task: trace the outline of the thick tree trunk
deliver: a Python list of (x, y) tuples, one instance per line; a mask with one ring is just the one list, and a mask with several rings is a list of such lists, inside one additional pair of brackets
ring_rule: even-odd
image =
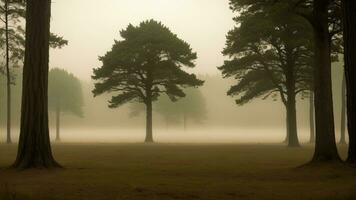
[(316, 140), (315, 151), (312, 162), (325, 162), (340, 161), (340, 159), (336, 145), (334, 121), (331, 74), (331, 44), (328, 21), (328, 7), (331, 1), (327, 0), (314, 0), (314, 6), (313, 17), (314, 21), (313, 25), (314, 29), (315, 51), (315, 62), (316, 64), (314, 77), (315, 93), (315, 111), (316, 133)]
[[(298, 147), (300, 146), (298, 137), (297, 124), (296, 98), (296, 87), (295, 66), (295, 61), (293, 58), (293, 51), (290, 45), (290, 44), (289, 40), (286, 44), (286, 61), (287, 65), (285, 70), (287, 95), (287, 102), (285, 102), (286, 106), (287, 114), (287, 143), (288, 147)], [(289, 30), (288, 26), (286, 30)]]
[(312, 144), (316, 143), (315, 142), (315, 122), (314, 111), (315, 113), (314, 104), (314, 92), (312, 91), (310, 91), (310, 96), (309, 101), (310, 99), (309, 106), (309, 114), (310, 130), (310, 137), (309, 142)]
[(348, 162), (354, 164), (356, 163), (356, 132), (355, 128), (356, 102), (356, 84), (355, 80), (356, 74), (356, 14), (355, 12), (356, 8), (356, 4), (355, 0), (343, 0), (344, 19), (344, 23), (345, 57), (345, 68), (347, 91), (347, 115), (349, 139), (349, 143)]
[(292, 95), (292, 92), (289, 96), (288, 101), (286, 106), (288, 123), (287, 122), (288, 131), (288, 135), (287, 139), (288, 139), (287, 145), (290, 147), (298, 147), (300, 146), (298, 137), (297, 128), (297, 123), (296, 104), (295, 96), (294, 91)]
[(57, 105), (56, 110), (56, 140), (57, 142), (61, 141), (60, 132), (60, 120), (61, 110), (60, 105)]
[(341, 122), (340, 127), (341, 125), (340, 139), (339, 143), (342, 144), (346, 144), (346, 81), (344, 76), (343, 80), (342, 85), (341, 91), (342, 89), (341, 96), (341, 101), (342, 99), (341, 108)]
[(152, 101), (148, 101), (146, 104), (147, 111), (146, 112), (146, 137), (145, 142), (148, 143), (152, 143), (154, 142), (153, 139), (152, 121)]
[(17, 158), (12, 167), (20, 169), (37, 168), (51, 168), (60, 167), (54, 159), (52, 153), (49, 136), (48, 117), (48, 74), (49, 52), (50, 18), (51, 0), (27, 0), (26, 25), (26, 37), (25, 60), (23, 72), (22, 108), (21, 113), (21, 124)]
[(289, 138), (289, 129), (290, 131), (289, 125), (289, 121), (287, 111), (286, 113), (286, 123), (285, 121), (286, 127), (286, 136), (283, 142), (284, 144), (288, 144)]
[(5, 32), (6, 42), (5, 40), (6, 46), (6, 68), (7, 88), (7, 144), (11, 144), (12, 143), (11, 136), (11, 83), (10, 64), (9, 36), (9, 18), (8, 20), (9, 14), (9, 1), (7, 0), (5, 0), (5, 7), (4, 5), (5, 13)]

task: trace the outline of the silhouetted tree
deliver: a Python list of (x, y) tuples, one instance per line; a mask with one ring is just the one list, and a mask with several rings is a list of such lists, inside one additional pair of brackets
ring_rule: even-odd
[(165, 118), (167, 124), (170, 123), (183, 123), (184, 130), (187, 130), (187, 121), (193, 121), (196, 123), (202, 123), (206, 117), (206, 113), (207, 113), (205, 100), (200, 90), (196, 89), (187, 89), (183, 91), (186, 93), (186, 97), (176, 102), (171, 102), (169, 98), (165, 97), (160, 97), (158, 101), (154, 104), (155, 111), (161, 115)]
[(355, 81), (356, 73), (356, 12), (355, 14), (356, 6), (356, 2), (353, 0), (343, 0), (343, 9), (344, 37), (345, 55), (344, 53), (345, 65), (346, 82), (347, 90), (347, 109), (349, 141), (349, 149), (347, 161), (350, 163), (355, 164), (356, 162), (356, 132), (355, 128), (356, 102), (356, 85)]
[(121, 30), (122, 41), (116, 41), (112, 49), (104, 57), (99, 58), (102, 63), (102, 67), (95, 69), (93, 79), (98, 81), (95, 85), (93, 92), (95, 96), (99, 95), (105, 92), (115, 92), (118, 94), (112, 97), (109, 107), (114, 108), (129, 102), (139, 102), (146, 104), (146, 142), (153, 142), (152, 127), (152, 102), (157, 100), (161, 94), (166, 94), (173, 101), (186, 96), (181, 87), (195, 87), (203, 85), (203, 81), (199, 80), (195, 75), (185, 72), (182, 68), (186, 66), (191, 68), (195, 66), (193, 62), (197, 57), (188, 44), (180, 39), (166, 27), (160, 23), (153, 20), (143, 22), (138, 26), (129, 25), (126, 30)]
[(316, 139), (315, 151), (312, 162), (326, 162), (341, 161), (336, 146), (333, 105), (331, 73), (332, 51), (335, 46), (333, 45), (334, 40), (339, 41), (341, 29), (340, 2), (339, 0), (293, 0), (289, 1), (276, 1), (273, 3), (278, 3), (285, 4), (290, 12), (302, 17), (311, 25), (314, 35), (314, 52), (315, 56), (314, 65), (314, 92)]
[(237, 24), (234, 30), (230, 31), (227, 37), (227, 46), (222, 53), (229, 56), (233, 59), (225, 62), (223, 66), (219, 68), (225, 77), (235, 77), (238, 81), (237, 85), (232, 86), (227, 95), (234, 96), (238, 94), (239, 98), (236, 102), (241, 105), (255, 98), (261, 97), (265, 99), (271, 96), (275, 98), (279, 95), (286, 108), (287, 118), (287, 138), (288, 146), (299, 146), (297, 130), (296, 96), (300, 93), (310, 90), (310, 86), (312, 78), (312, 45), (311, 43), (312, 33), (308, 26), (298, 17), (292, 15), (282, 9), (283, 7), (271, 3), (260, 5), (253, 1), (245, 1), (231, 0), (231, 5), (234, 11), (237, 11), (239, 16), (234, 18)]
[(53, 157), (50, 143), (48, 121), (48, 73), (49, 51), (51, 4), (51, 0), (26, 0), (26, 35), (25, 56), (23, 76), (22, 110), (21, 113), (21, 124), (17, 158), (12, 167), (22, 169), (35, 168), (48, 168), (59, 167), (59, 164), (55, 161)]
[(49, 105), (49, 109), (55, 112), (56, 118), (56, 141), (60, 141), (61, 137), (60, 136), (60, 117), (62, 112), (68, 112), (73, 114), (79, 117), (83, 116), (82, 106), (83, 108), (83, 97), (81, 84), (78, 78), (64, 70), (56, 68), (49, 71), (49, 96), (48, 100)]
[[(25, 32), (23, 26), (23, 20), (25, 20), (26, 10), (26, 6), (25, 1), (0, 0), (0, 19), (5, 25), (0, 27), (0, 39), (6, 42), (0, 42), (0, 47), (4, 47), (5, 60), (7, 83), (7, 143), (11, 143), (11, 86), (14, 82), (14, 76), (13, 76), (10, 68), (10, 64), (13, 65), (12, 69), (22, 64), (24, 56), (25, 40)], [(57, 35), (51, 34), (50, 41), (51, 47), (55, 48), (59, 48), (67, 44), (67, 41)]]

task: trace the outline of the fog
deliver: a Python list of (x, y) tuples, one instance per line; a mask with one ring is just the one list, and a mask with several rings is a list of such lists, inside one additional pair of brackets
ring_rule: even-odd
[[(130, 105), (126, 105), (116, 109), (108, 109), (108, 100), (112, 97), (108, 94), (94, 98), (92, 92), (94, 83), (91, 79), (93, 68), (101, 67), (97, 57), (104, 55), (111, 47), (115, 40), (120, 40), (119, 31), (126, 28), (131, 23), (135, 25), (144, 20), (153, 19), (160, 21), (169, 28), (181, 38), (189, 43), (198, 56), (195, 72), (206, 83), (200, 89), (204, 98), (206, 109), (206, 118), (198, 123), (193, 120), (187, 120), (186, 131), (181, 122), (167, 125), (162, 116), (154, 110), (153, 119), (154, 139), (159, 142), (230, 143), (279, 143), (285, 138), (285, 108), (279, 98), (275, 101), (271, 99), (263, 100), (257, 99), (242, 106), (237, 106), (234, 98), (227, 96), (226, 92), (236, 80), (230, 79), (223, 79), (217, 68), (223, 64), (224, 58), (221, 53), (225, 45), (227, 32), (234, 27), (233, 14), (228, 5), (228, 0), (125, 0), (104, 0), (99, 2), (95, 0), (62, 0), (53, 2), (52, 9), (52, 32), (59, 34), (69, 41), (69, 45), (61, 49), (51, 50), (50, 63), (50, 68), (59, 68), (64, 69), (80, 79), (83, 90), (84, 101), (83, 114), (82, 118), (64, 112), (61, 118), (61, 130), (62, 140), (66, 142), (142, 142), (145, 134), (145, 113), (135, 117), (130, 116)], [(305, 143), (309, 137), (309, 101), (299, 96), (297, 100), (298, 104), (298, 123), (300, 140)], [(341, 69), (340, 64), (335, 64), (333, 70), (336, 129), (338, 133), (340, 117), (340, 105)], [(14, 93), (13, 108), (13, 137), (17, 139), (18, 135), (20, 104), (20, 80), (18, 80)], [(5, 104), (1, 103), (0, 117), (2, 128), (0, 136), (2, 142), (5, 137)], [(50, 111), (51, 134), (54, 138), (55, 115)], [(1, 102), (5, 102), (5, 81), (1, 78)]]
[(111, 47), (115, 39), (120, 40), (119, 31), (126, 28), (130, 23), (136, 25), (142, 21), (152, 19), (160, 21), (168, 27), (182, 39), (188, 42), (198, 54), (197, 66), (196, 71), (202, 74), (214, 74), (218, 73), (216, 67), (222, 65), (224, 59), (221, 53), (225, 44), (225, 37), (228, 31), (233, 28), (234, 24), (232, 19), (234, 15), (229, 8), (228, 0), (128, 0), (101, 0), (99, 4), (97, 0), (63, 0), (53, 2), (52, 9), (52, 32), (62, 35), (68, 40), (70, 45), (60, 50), (52, 50), (50, 67), (57, 67), (66, 69), (82, 79), (89, 80), (92, 73), (92, 68), (101, 66), (97, 58), (104, 55)]

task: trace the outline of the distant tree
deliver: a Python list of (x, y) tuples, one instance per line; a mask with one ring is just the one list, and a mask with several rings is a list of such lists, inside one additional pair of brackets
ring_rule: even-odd
[(138, 102), (146, 104), (146, 142), (153, 142), (152, 127), (152, 102), (157, 100), (161, 94), (166, 94), (173, 101), (186, 96), (181, 87), (195, 87), (200, 86), (204, 83), (194, 75), (183, 71), (184, 66), (192, 68), (195, 66), (194, 61), (197, 57), (196, 53), (193, 53), (188, 43), (180, 39), (166, 27), (160, 23), (153, 20), (143, 22), (138, 26), (129, 25), (126, 30), (121, 30), (122, 41), (116, 41), (112, 49), (105, 56), (100, 58), (103, 66), (94, 70), (93, 80), (98, 80), (93, 91), (95, 96), (99, 95), (105, 92), (116, 92), (117, 94), (109, 102), (109, 107), (114, 108), (129, 102)]
[(356, 6), (356, 2), (353, 0), (343, 0), (342, 3), (343, 10), (344, 38), (345, 51), (344, 55), (345, 63), (346, 85), (347, 89), (347, 109), (349, 141), (349, 149), (347, 161), (352, 164), (356, 164), (356, 136), (355, 123), (356, 107), (356, 85), (355, 81), (356, 73), (356, 12), (355, 14)]
[(172, 102), (166, 97), (162, 97), (156, 102), (154, 106), (154, 110), (165, 118), (167, 124), (170, 123), (182, 123), (185, 131), (187, 128), (187, 121), (193, 121), (196, 123), (202, 123), (206, 118), (206, 114), (207, 112), (205, 100), (200, 90), (192, 88), (194, 89), (188, 89), (184, 90), (186, 97), (176, 102)]
[(83, 117), (83, 109), (82, 111), (83, 103), (83, 97), (81, 84), (79, 79), (74, 76), (66, 71), (61, 69), (56, 68), (49, 71), (49, 96), (48, 100), (49, 110), (53, 111), (56, 115), (56, 141), (60, 141), (61, 137), (60, 136), (60, 119), (61, 113), (66, 112), (71, 113), (79, 117)]
[[(11, 86), (14, 82), (14, 77), (11, 71), (10, 65), (14, 65), (12, 68), (19, 66), (23, 61), (24, 56), (25, 40), (25, 32), (22, 23), (25, 19), (26, 11), (26, 5), (25, 1), (0, 0), (0, 21), (3, 22), (4, 26), (0, 26), (0, 47), (4, 47), (4, 52), (0, 52), (5, 54), (5, 72), (7, 79), (7, 143), (11, 143)], [(51, 34), (50, 39), (50, 46), (54, 48), (59, 48), (67, 44), (67, 41), (57, 35)]]
[(283, 10), (282, 6), (273, 4), (265, 5), (259, 5), (254, 1), (240, 1), (232, 0), (231, 5), (232, 9), (237, 12), (239, 16), (234, 18), (237, 25), (227, 36), (227, 45), (222, 54), (230, 56), (231, 60), (225, 61), (224, 65), (219, 68), (225, 77), (235, 77), (239, 82), (228, 91), (228, 95), (239, 97), (236, 103), (240, 105), (247, 103), (253, 99), (260, 97), (264, 99), (271, 97), (276, 98), (279, 96), (286, 108), (287, 123), (287, 140), (288, 146), (299, 146), (297, 130), (296, 96), (303, 92), (309, 91), (312, 80), (313, 53), (311, 40), (312, 36), (311, 28), (298, 17), (294, 16)]
[(49, 135), (48, 118), (48, 74), (49, 52), (50, 25), (51, 7), (51, 0), (27, 0), (26, 15), (26, 42), (24, 67), (23, 76), (23, 86), (22, 101), (21, 122), (20, 135), (17, 156), (16, 160), (12, 167), (19, 169), (40, 168), (50, 168), (59, 167), (59, 165), (54, 159), (52, 153)]

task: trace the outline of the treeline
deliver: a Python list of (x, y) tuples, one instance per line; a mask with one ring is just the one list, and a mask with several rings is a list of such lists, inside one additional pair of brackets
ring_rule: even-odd
[[(244, 104), (257, 97), (266, 98), (271, 96), (280, 98), (286, 107), (286, 121), (287, 133), (286, 140), (289, 146), (300, 146), (298, 137), (296, 99), (297, 95), (308, 95), (313, 103), (310, 111), (315, 110), (315, 123), (315, 138), (315, 152), (312, 162), (341, 161), (336, 146), (332, 86), (332, 63), (338, 60), (340, 54), (344, 54), (346, 83), (348, 104), (348, 123), (350, 143), (348, 161), (355, 160), (354, 148), (353, 116), (351, 112), (353, 108), (353, 80), (354, 70), (352, 54), (355, 43), (353, 25), (355, 17), (351, 10), (355, 3), (349, 0), (277, 1), (247, 0), (249, 1), (230, 0), (230, 6), (237, 15), (234, 19), (236, 23), (236, 27), (228, 33), (226, 47), (222, 53), (230, 57), (220, 69), (225, 77), (235, 77), (238, 81), (227, 93), (232, 96), (238, 96), (236, 104)], [(314, 119), (310, 123), (314, 125)]]
[[(356, 18), (354, 12), (356, 4), (353, 0), (303, 0), (279, 1), (251, 0), (230, 0), (230, 6), (236, 13), (236, 27), (228, 33), (226, 47), (222, 53), (230, 58), (220, 68), (224, 77), (231, 77), (238, 79), (229, 90), (228, 95), (237, 97), (236, 103), (242, 105), (256, 98), (281, 99), (286, 109), (286, 140), (289, 146), (296, 147), (300, 146), (297, 123), (297, 96), (313, 97), (312, 105), (315, 115), (311, 123), (315, 123), (315, 152), (311, 163), (320, 163), (341, 162), (336, 145), (332, 80), (332, 62), (337, 60), (340, 54), (344, 54), (347, 97), (347, 110), (349, 145), (348, 163), (354, 164), (356, 160), (356, 141), (354, 127), (355, 101), (355, 55), (356, 41), (355, 36)], [(187, 42), (181, 39), (163, 24), (154, 20), (147, 20), (136, 26), (130, 25), (119, 33), (123, 39), (115, 42), (110, 50), (103, 56), (99, 58), (101, 65), (93, 70), (94, 88), (92, 92), (96, 96), (108, 93), (112, 96), (108, 103), (110, 108), (116, 108), (129, 103), (137, 103), (144, 106), (146, 121), (146, 143), (154, 142), (153, 123), (153, 104), (164, 96), (174, 103), (187, 97), (187, 88), (201, 88), (206, 82), (193, 73), (189, 73), (187, 69), (194, 68), (197, 55)], [(21, 169), (34, 168), (56, 168), (60, 166), (52, 156), (48, 123), (48, 72), (49, 50), (51, 37), (50, 30), (50, 20), (51, 2), (47, 0), (27, 0), (26, 5), (26, 29), (23, 78), (20, 136), (17, 159), (12, 167)], [(9, 30), (5, 28), (5, 43), (8, 50)], [(9, 2), (5, 0), (3, 11), (8, 14)], [(9, 88), (9, 73), (7, 69), (7, 88)], [(7, 52), (7, 62), (10, 57)]]

